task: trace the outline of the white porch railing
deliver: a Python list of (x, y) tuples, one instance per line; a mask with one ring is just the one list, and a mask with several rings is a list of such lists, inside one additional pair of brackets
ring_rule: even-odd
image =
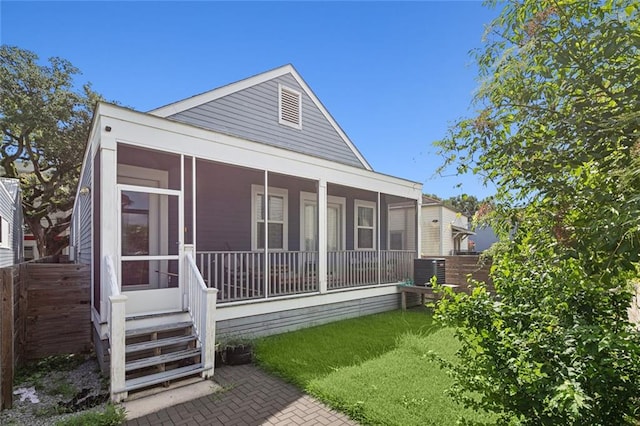
[(318, 291), (318, 281), (316, 268), (318, 256), (318, 252), (270, 252), (269, 257), (268, 278), (265, 286), (265, 271), (264, 252), (248, 251), (212, 252), (198, 252), (196, 256), (196, 262), (207, 285), (218, 289), (218, 301), (225, 302), (313, 292)]
[(110, 256), (104, 256), (105, 277), (107, 281), (106, 287), (108, 300), (107, 307), (107, 329), (110, 346), (110, 390), (112, 402), (116, 403), (121, 401), (127, 397), (127, 392), (125, 388), (125, 305), (127, 300), (127, 296), (121, 294), (118, 284), (113, 262)]
[(362, 251), (344, 250), (342, 251), (330, 251), (327, 253), (328, 289), (348, 288), (374, 284), (378, 283), (378, 251)]
[[(269, 269), (267, 285), (265, 285), (265, 271), (264, 252), (244, 251), (218, 252), (209, 251), (196, 253), (196, 262), (207, 286), (219, 289), (217, 298), (220, 303), (243, 300), (262, 299), (269, 297), (309, 293), (319, 291), (317, 270), (318, 252), (269, 252)], [(331, 251), (327, 253), (327, 273), (328, 289), (339, 289), (404, 281), (413, 277), (413, 267), (414, 251), (352, 251)]]
[(331, 251), (327, 253), (328, 265), (328, 289), (350, 288), (355, 287), (404, 281), (413, 277), (413, 260), (416, 255), (414, 251), (402, 250), (381, 250), (378, 258), (378, 251)]
[(391, 250), (387, 251), (381, 251), (381, 264), (383, 269), (381, 271), (381, 283), (387, 283), (400, 282), (413, 279), (413, 274), (414, 260), (416, 257), (416, 252), (411, 250)]
[(202, 349), (202, 362), (204, 369), (202, 373), (203, 378), (209, 378), (213, 376), (214, 370), (215, 348), (215, 317), (216, 301), (218, 290), (215, 288), (208, 288), (205, 283), (194, 261), (192, 253), (186, 251), (185, 256), (185, 271), (184, 275), (185, 285), (185, 292), (187, 293), (188, 309), (199, 344)]

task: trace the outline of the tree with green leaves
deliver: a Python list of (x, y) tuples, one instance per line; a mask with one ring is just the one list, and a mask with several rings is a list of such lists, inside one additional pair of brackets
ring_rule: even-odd
[(101, 96), (91, 90), (90, 84), (83, 86), (81, 91), (75, 90), (73, 79), (80, 71), (68, 61), (60, 58), (49, 58), (49, 65), (40, 65), (36, 54), (18, 47), (2, 45), (0, 49), (0, 127), (2, 134), (0, 145), (0, 165), (3, 176), (20, 179), (23, 199), (23, 211), (26, 224), (35, 237), (40, 255), (58, 255), (68, 244), (68, 239), (60, 236), (70, 225), (71, 211), (92, 117), (92, 110)]
[(472, 218), (477, 211), (481, 204), (481, 203), (476, 196), (465, 194), (461, 194), (461, 195), (449, 197), (449, 198), (443, 201), (444, 204), (460, 212), (469, 218)]
[(470, 295), (450, 295), (438, 308), (438, 316), (448, 324), (455, 325), (462, 344), (460, 364), (448, 365), (456, 379), (453, 394), (472, 407), (499, 413), (502, 423), (541, 425), (592, 425), (637, 424), (640, 402), (640, 333), (628, 319), (632, 284), (637, 277), (640, 258), (640, 7), (635, 0), (599, 1), (516, 0), (503, 3), (500, 15), (487, 29), (484, 47), (475, 54), (482, 84), (474, 101), (478, 114), (455, 123), (446, 139), (437, 142), (445, 159), (444, 167), (454, 167), (461, 173), (473, 171), (498, 188), (487, 219), (504, 238), (494, 255), (492, 277), (496, 295), (489, 294), (483, 284), (476, 282)]

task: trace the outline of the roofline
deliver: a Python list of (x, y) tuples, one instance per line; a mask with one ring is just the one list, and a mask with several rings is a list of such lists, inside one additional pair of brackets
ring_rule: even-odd
[[(180, 128), (186, 131), (185, 135), (201, 138), (211, 137), (206, 135), (217, 135), (226, 139), (245, 142), (264, 149), (290, 153), (286, 156), (292, 155), (309, 158), (314, 158), (324, 163), (331, 164), (340, 169), (345, 168), (351, 170), (350, 173), (356, 173), (365, 176), (369, 174), (387, 180), (392, 180), (394, 185), (399, 185), (417, 187), (422, 191), (422, 183), (393, 175), (378, 172), (331, 160), (313, 156), (309, 154), (289, 150), (285, 148), (277, 147), (254, 141), (232, 134), (206, 128), (139, 111), (134, 109), (105, 101), (98, 101), (92, 126), (96, 126), (100, 118), (107, 117), (133, 122), (140, 125), (181, 133)], [(172, 130), (165, 127), (172, 126)], [(232, 145), (237, 146), (237, 142)]]
[(244, 79), (167, 105), (148, 111), (148, 114), (154, 115), (164, 118), (217, 99), (287, 74), (291, 74), (317, 107), (358, 159), (365, 169), (373, 172), (373, 169), (366, 159), (334, 119), (315, 94), (296, 70), (291, 64), (288, 64)]
[[(9, 198), (13, 199), (18, 197), (21, 191), (20, 182), (20, 180), (16, 178), (2, 177), (0, 177), (0, 185), (4, 191), (9, 197)], [(14, 194), (13, 195), (5, 185), (5, 181), (12, 181), (12, 182), (17, 184), (16, 189), (17, 187), (16, 193)]]

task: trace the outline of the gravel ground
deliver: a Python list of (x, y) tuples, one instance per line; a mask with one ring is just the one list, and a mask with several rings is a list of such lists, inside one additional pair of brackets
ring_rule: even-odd
[(0, 426), (15, 425), (42, 426), (49, 425), (54, 425), (59, 421), (87, 411), (104, 411), (108, 397), (107, 383), (101, 376), (97, 361), (94, 357), (82, 357), (82, 359), (73, 362), (74, 366), (70, 369), (41, 371), (42, 367), (25, 368), (24, 372), (27, 377), (23, 382), (14, 386), (14, 392), (13, 409), (0, 411)]

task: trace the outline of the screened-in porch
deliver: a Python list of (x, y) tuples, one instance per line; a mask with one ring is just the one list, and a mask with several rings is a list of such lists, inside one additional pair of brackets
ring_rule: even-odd
[(328, 178), (311, 179), (267, 170), (207, 160), (186, 155), (147, 149), (119, 143), (117, 147), (117, 180), (120, 191), (121, 281), (123, 291), (178, 287), (182, 273), (181, 256), (184, 247), (193, 247), (197, 265), (207, 286), (217, 288), (218, 303), (262, 300), (344, 290), (405, 281), (412, 278), (413, 260), (416, 256), (417, 226), (417, 200), (346, 184), (344, 180), (333, 182)]

